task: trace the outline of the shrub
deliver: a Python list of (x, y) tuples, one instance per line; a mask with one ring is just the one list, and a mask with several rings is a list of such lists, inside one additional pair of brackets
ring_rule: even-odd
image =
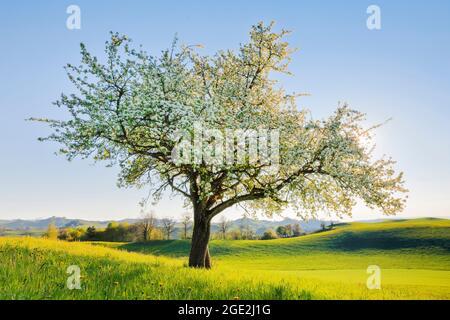
[(54, 240), (58, 239), (58, 230), (55, 225), (56, 224), (50, 223), (48, 226), (46, 233), (44, 235), (46, 238)]
[(80, 228), (64, 228), (59, 230), (58, 239), (68, 241), (79, 241), (85, 238), (85, 235), (86, 231), (82, 228), (78, 227)]
[(277, 239), (278, 237), (277, 233), (273, 230), (270, 229), (270, 230), (265, 231), (262, 237), (261, 236), (261, 240), (268, 240)]

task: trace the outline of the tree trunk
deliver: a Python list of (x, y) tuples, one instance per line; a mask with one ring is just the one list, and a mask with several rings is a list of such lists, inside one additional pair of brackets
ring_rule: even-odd
[(197, 268), (211, 268), (211, 262), (208, 245), (210, 236), (210, 219), (206, 217), (205, 213), (200, 211), (201, 212), (194, 212), (194, 223), (191, 246), (191, 250), (189, 260), (189, 266)]
[(143, 239), (145, 243), (148, 239), (148, 234), (146, 229), (144, 229), (143, 234)]

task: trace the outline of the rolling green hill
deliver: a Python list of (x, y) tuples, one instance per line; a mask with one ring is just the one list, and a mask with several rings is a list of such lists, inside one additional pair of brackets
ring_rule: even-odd
[[(450, 220), (422, 219), (373, 223), (361, 223), (341, 224), (333, 230), (296, 238), (261, 241), (211, 241), (213, 270), (193, 270), (186, 267), (189, 242), (180, 240), (125, 244), (121, 243), (70, 243), (28, 238), (0, 238), (0, 298), (4, 298), (121, 299), (234, 299), (450, 299)], [(83, 289), (70, 291), (65, 286), (67, 265), (79, 264), (82, 275)], [(371, 265), (380, 266), (382, 286), (380, 290), (370, 290), (366, 287), (367, 269)]]
[[(404, 220), (395, 220), (377, 223), (358, 223), (340, 224), (333, 230), (295, 238), (262, 241), (244, 240), (240, 241), (216, 240), (211, 242), (211, 251), (213, 255), (243, 255), (247, 254), (256, 255), (287, 255), (303, 253), (310, 251), (336, 252), (337, 251), (348, 252), (364, 250), (390, 250), (413, 249), (428, 249), (441, 251), (450, 255), (450, 220), (430, 219)], [(144, 243), (121, 244), (116, 247), (132, 251), (173, 256), (186, 256), (189, 251), (190, 242), (179, 240), (165, 240), (163, 241), (151, 241)]]

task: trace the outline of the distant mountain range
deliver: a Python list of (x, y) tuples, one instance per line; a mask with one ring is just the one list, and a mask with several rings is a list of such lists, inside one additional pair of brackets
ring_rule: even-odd
[[(79, 219), (71, 219), (63, 217), (51, 217), (49, 218), (33, 220), (24, 220), (20, 219), (14, 220), (0, 220), (0, 229), (7, 230), (23, 231), (24, 235), (31, 231), (45, 230), (52, 222), (57, 228), (72, 227), (81, 227), (94, 226), (97, 228), (104, 228), (111, 222), (127, 223), (132, 224), (138, 222), (138, 219), (109, 220), (101, 221), (94, 221)], [(294, 225), (298, 223), (302, 228), (307, 233), (316, 231), (320, 229), (322, 223), (329, 225), (330, 221), (314, 220), (304, 221), (288, 218), (278, 221), (263, 220), (248, 218), (240, 218), (240, 219), (229, 221), (228, 226), (228, 230), (239, 229), (243, 227), (253, 230), (258, 235), (262, 235), (267, 229), (276, 229), (278, 226), (290, 224)], [(177, 223), (173, 237), (178, 238), (181, 233), (182, 227), (181, 223)], [(211, 227), (212, 232), (219, 232), (219, 227), (218, 223), (213, 223)], [(160, 224), (160, 220), (157, 220), (157, 224)]]
[(20, 219), (12, 220), (0, 220), (0, 228), (16, 230), (39, 229), (46, 229), (49, 224), (53, 223), (56, 227), (61, 228), (65, 227), (94, 226), (97, 228), (103, 228), (107, 226), (110, 222), (123, 222), (134, 223), (138, 221), (138, 219), (126, 219), (118, 221), (111, 220), (99, 221), (94, 221), (79, 219), (71, 219), (63, 217), (48, 217), (50, 218), (31, 220), (24, 220)]
[[(256, 232), (256, 234), (261, 235), (268, 229), (275, 229), (279, 226), (291, 224), (291, 225), (298, 224), (302, 227), (303, 231), (307, 232), (307, 233), (319, 230), (321, 228), (321, 224), (324, 223), (327, 225), (330, 224), (330, 221), (314, 220), (305, 221), (289, 218), (284, 218), (283, 220), (277, 221), (266, 220), (246, 218), (240, 218), (240, 219), (229, 221), (229, 230), (238, 229), (242, 226), (247, 227)], [(213, 223), (211, 228), (213, 232), (218, 231), (218, 223)]]

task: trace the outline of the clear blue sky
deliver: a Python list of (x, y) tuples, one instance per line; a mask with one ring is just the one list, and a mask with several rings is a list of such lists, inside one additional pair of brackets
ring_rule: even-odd
[[(380, 154), (392, 155), (404, 173), (411, 193), (407, 208), (400, 216), (450, 216), (450, 60), (450, 1), (235, 1), (55, 1), (5, 1), (0, 4), (0, 27), (1, 39), (0, 62), (1, 117), (0, 136), (0, 219), (49, 217), (53, 215), (94, 219), (133, 217), (140, 215), (138, 203), (146, 190), (118, 189), (115, 184), (118, 170), (79, 160), (70, 163), (53, 154), (57, 146), (37, 142), (35, 138), (48, 134), (46, 126), (23, 121), (30, 116), (62, 117), (62, 113), (50, 104), (63, 92), (72, 90), (62, 67), (67, 63), (79, 62), (79, 42), (84, 41), (92, 52), (100, 54), (109, 31), (125, 33), (147, 50), (156, 54), (169, 45), (176, 32), (183, 43), (203, 43), (206, 53), (225, 48), (234, 48), (246, 39), (250, 26), (259, 21), (277, 21), (277, 26), (292, 30), (289, 42), (300, 49), (293, 57), (291, 68), (295, 76), (281, 79), (288, 90), (307, 92), (312, 96), (300, 99), (299, 105), (311, 109), (315, 117), (323, 117), (331, 113), (340, 101), (346, 101), (353, 107), (367, 113), (369, 123), (377, 123), (391, 117), (392, 121), (380, 130), (377, 139)], [(366, 28), (367, 8), (371, 3), (381, 7), (382, 30), (371, 31)], [(81, 30), (67, 30), (66, 25), (66, 9), (71, 3), (81, 7)], [(156, 209), (162, 215), (176, 216), (183, 212), (180, 200), (170, 201), (166, 199)], [(375, 218), (379, 216), (359, 206), (355, 212), (355, 218)]]

